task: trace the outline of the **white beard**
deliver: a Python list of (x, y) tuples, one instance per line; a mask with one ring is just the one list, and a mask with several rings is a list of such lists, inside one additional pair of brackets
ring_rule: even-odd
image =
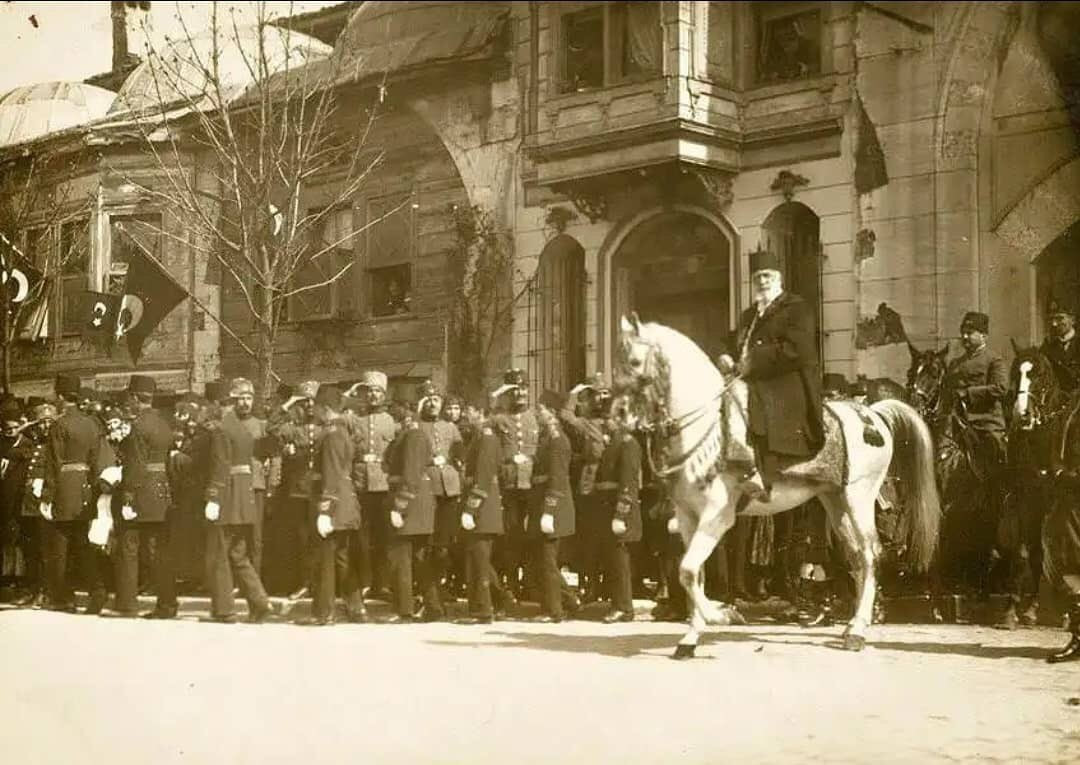
[(759, 312), (764, 310), (767, 306), (781, 294), (782, 290), (782, 286), (775, 286), (766, 289), (755, 291), (754, 301)]

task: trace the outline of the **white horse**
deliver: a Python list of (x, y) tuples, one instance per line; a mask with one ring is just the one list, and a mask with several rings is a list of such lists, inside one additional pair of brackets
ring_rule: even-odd
[[(673, 659), (691, 658), (707, 623), (728, 623), (704, 593), (702, 566), (733, 523), (741, 495), (738, 488), (748, 469), (746, 459), (730, 459), (732, 452), (745, 451), (747, 385), (740, 377), (727, 380), (693, 341), (674, 330), (655, 323), (640, 323), (635, 315), (621, 320), (621, 339), (616, 351), (615, 386), (663, 447), (660, 471), (669, 482), (678, 525), (686, 550), (680, 565), (680, 579), (692, 604), (689, 629), (676, 648)], [(843, 439), (848, 465), (846, 481), (826, 481), (782, 474), (774, 482), (768, 503), (751, 501), (740, 511), (747, 515), (771, 515), (792, 509), (817, 496), (846, 546), (857, 583), (857, 608), (843, 635), (846, 650), (862, 650), (871, 621), (875, 589), (875, 561), (880, 549), (875, 522), (875, 501), (890, 469), (899, 477), (904, 494), (910, 547), (915, 563), (925, 570), (936, 548), (941, 511), (935, 479), (931, 434), (916, 410), (899, 400), (883, 400), (859, 411), (853, 402), (829, 402), (841, 425), (830, 437)], [(863, 437), (866, 418), (875, 425), (885, 441), (880, 445), (866, 444)]]

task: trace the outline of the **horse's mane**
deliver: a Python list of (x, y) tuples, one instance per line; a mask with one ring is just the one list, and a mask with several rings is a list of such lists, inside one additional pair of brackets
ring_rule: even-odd
[(706, 353), (691, 339), (678, 331), (664, 325), (653, 322), (647, 322), (640, 325), (640, 336), (647, 342), (664, 351), (657, 356), (663, 360), (664, 373), (668, 376), (666, 382), (670, 383), (670, 357), (676, 354), (690, 358), (698, 357), (708, 371), (715, 377), (718, 384), (722, 382), (720, 373)]

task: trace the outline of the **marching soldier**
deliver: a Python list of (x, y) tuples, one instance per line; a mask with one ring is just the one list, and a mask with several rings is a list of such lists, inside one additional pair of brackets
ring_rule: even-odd
[[(235, 622), (233, 586), (234, 578), (238, 579), (241, 591), (248, 602), (251, 622), (262, 622), (274, 611), (261, 580), (250, 558), (257, 512), (252, 476), (256, 450), (256, 437), (234, 409), (222, 413), (220, 426), (210, 430), (209, 482), (206, 488), (204, 514), (210, 524), (207, 537), (207, 583), (211, 593), (211, 620), (227, 623)], [(231, 384), (230, 395), (238, 402), (244, 399), (248, 412), (253, 395), (251, 382), (243, 378), (238, 378)]]
[(362, 520), (358, 561), (354, 561), (361, 582), (370, 586), (370, 597), (388, 599), (387, 547), (389, 535), (387, 523), (387, 510), (389, 483), (386, 468), (388, 461), (388, 449), (395, 437), (398, 425), (386, 410), (387, 377), (383, 372), (369, 371), (348, 392), (348, 396), (356, 400), (356, 413), (350, 421), (355, 447), (353, 478), (361, 508)]
[(50, 452), (49, 467), (40, 509), (47, 522), (44, 531), (44, 550), (47, 581), (52, 610), (75, 612), (73, 584), (68, 560), (74, 557), (89, 580), (90, 602), (86, 613), (97, 614), (103, 609), (106, 597), (104, 582), (97, 558), (87, 539), (88, 524), (92, 513), (92, 480), (101, 470), (99, 454), (101, 433), (96, 422), (79, 410), (80, 382), (76, 376), (58, 375), (56, 382), (56, 391), (61, 409), (49, 432)]
[(316, 544), (314, 526), (311, 521), (310, 501), (318, 479), (319, 444), (325, 426), (315, 417), (315, 399), (320, 385), (314, 381), (308, 381), (298, 386), (283, 403), (270, 422), (269, 432), (278, 439), (282, 452), (282, 482), (279, 492), (279, 508), (292, 527), (296, 529), (295, 568), (298, 580), (290, 599), (299, 599), (313, 583), (317, 564), (312, 552)]
[[(578, 470), (574, 471), (577, 477), (573, 501), (577, 512), (577, 532), (575, 540), (579, 552), (580, 572), (584, 580), (584, 598), (587, 603), (596, 601), (600, 596), (600, 579), (603, 568), (604, 545), (606, 526), (595, 490), (596, 478), (601, 456), (609, 437), (606, 431), (606, 419), (611, 400), (610, 390), (604, 383), (600, 375), (596, 375), (591, 381), (574, 386), (566, 403), (559, 413), (560, 420), (577, 456)], [(576, 414), (579, 406), (585, 410), (581, 415)]]
[(263, 532), (265, 517), (265, 501), (267, 489), (267, 478), (266, 461), (271, 455), (268, 446), (272, 442), (267, 433), (266, 420), (255, 415), (255, 403), (254, 388), (251, 382), (242, 378), (237, 378), (242, 381), (238, 388), (236, 379), (230, 389), (230, 398), (232, 402), (232, 412), (237, 421), (250, 432), (255, 444), (255, 450), (252, 457), (251, 484), (253, 494), (255, 518), (252, 527), (252, 541), (249, 554), (253, 566), (261, 578), (262, 574)]
[(324, 385), (319, 387), (314, 399), (315, 413), (323, 427), (319, 441), (315, 446), (318, 471), (312, 476), (311, 493), (316, 513), (308, 513), (308, 522), (315, 527), (314, 546), (313, 617), (303, 623), (314, 625), (328, 625), (334, 622), (335, 583), (340, 581), (350, 621), (365, 621), (366, 617), (360, 585), (355, 575), (355, 569), (349, 565), (349, 554), (358, 547), (355, 539), (361, 524), (360, 510), (351, 477), (354, 454), (354, 445), (341, 418), (342, 393), (337, 387)]
[[(464, 479), (464, 458), (468, 448), (466, 435), (466, 423), (463, 417), (465, 412), (464, 401), (460, 395), (450, 394), (444, 400), (441, 415), (443, 420), (456, 426), (462, 439), (458, 453), (455, 457), (455, 466)], [(458, 597), (467, 597), (467, 587), (466, 562), (464, 546), (459, 539), (457, 544), (452, 545), (450, 549), (450, 570), (448, 576), (448, 588)]]
[(573, 537), (575, 529), (575, 514), (570, 481), (571, 448), (569, 441), (560, 428), (555, 413), (562, 408), (562, 401), (557, 401), (558, 393), (547, 397), (538, 409), (539, 421), (542, 429), (536, 457), (536, 469), (527, 521), (527, 533), (533, 540), (536, 557), (536, 569), (540, 582), (542, 614), (533, 621), (544, 623), (560, 622), (564, 617), (562, 596), (563, 582), (559, 567), (559, 544), (561, 539)]
[(416, 573), (421, 590), (425, 593), (425, 612), (435, 608), (436, 604), (430, 602), (431, 578), (427, 565), (422, 556), (429, 544), (434, 528), (435, 502), (427, 469), (432, 462), (431, 445), (415, 421), (404, 426), (391, 452), (390, 463), (391, 482), (394, 486), (388, 513), (390, 532), (387, 551), (393, 586), (395, 614), (388, 623), (406, 623), (414, 620), (414, 606), (413, 583), (414, 560), (420, 558)]
[(534, 467), (540, 432), (535, 413), (529, 407), (529, 390), (522, 369), (510, 369), (504, 374), (502, 386), (492, 393), (492, 397), (498, 404), (501, 411), (492, 418), (492, 424), (501, 441), (503, 461), (500, 474), (506, 534), (502, 539), (502, 550), (497, 552), (499, 573), (504, 579), (504, 585), (511, 594), (519, 590), (518, 573), (524, 562), (525, 539), (523, 525), (528, 513)]
[(428, 558), (429, 590), (424, 597), (431, 606), (430, 612), (425, 608), (425, 620), (440, 620), (445, 617), (440, 590), (440, 582), (449, 571), (451, 549), (456, 541), (456, 533), (460, 520), (458, 503), (461, 492), (461, 479), (458, 467), (463, 439), (456, 425), (440, 417), (443, 404), (442, 397), (432, 382), (428, 381), (420, 388), (421, 398), (418, 406), (419, 428), (428, 439), (433, 459), (426, 469), (436, 504), (434, 531)]
[(608, 521), (606, 538), (608, 591), (612, 600), (612, 610), (603, 618), (606, 623), (633, 621), (632, 582), (629, 545), (641, 541), (642, 525), (640, 499), (642, 467), (640, 446), (634, 435), (618, 417), (612, 416), (609, 422), (611, 438), (602, 455), (596, 487)]
[(36, 407), (38, 415), (47, 415), (37, 422), (23, 423), (22, 408), (13, 396), (0, 402), (0, 421), (2, 421), (4, 446), (0, 456), (0, 501), (5, 512), (12, 514), (11, 525), (16, 529), (18, 545), (23, 554), (25, 573), (23, 584), (24, 591), (14, 605), (36, 607), (41, 606), (44, 587), (44, 572), (42, 560), (42, 529), (43, 519), (39, 509), (40, 499), (33, 494), (33, 486), (44, 486), (48, 464), (48, 428), (56, 412), (51, 405)]
[(137, 608), (139, 550), (145, 543), (152, 559), (157, 601), (154, 610), (144, 614), (144, 618), (171, 619), (176, 617), (178, 608), (169, 523), (172, 500), (168, 469), (169, 453), (173, 445), (173, 428), (152, 405), (157, 386), (154, 379), (148, 376), (132, 375), (128, 388), (135, 416), (130, 433), (120, 444), (119, 449), (123, 472), (120, 488), (121, 531), (116, 563), (117, 595), (116, 610), (121, 613), (133, 613)]
[[(505, 613), (505, 592), (501, 589), (498, 577), (492, 565), (492, 541), (504, 533), (502, 509), (498, 475), (501, 458), (501, 445), (493, 429), (486, 423), (468, 423), (477, 429), (468, 446), (465, 471), (469, 488), (461, 515), (461, 525), (464, 531), (467, 562), (469, 616), (462, 622), (490, 624), (496, 615)], [(493, 595), (497, 595), (500, 599), (497, 613), (493, 602)]]

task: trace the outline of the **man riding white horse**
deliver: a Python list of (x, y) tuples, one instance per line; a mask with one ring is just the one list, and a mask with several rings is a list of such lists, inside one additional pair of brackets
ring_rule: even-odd
[(737, 335), (738, 363), (726, 354), (720, 357), (720, 369), (726, 374), (738, 373), (749, 386), (748, 439), (754, 451), (756, 467), (739, 487), (748, 498), (767, 501), (778, 470), (778, 462), (784, 458), (810, 457), (820, 450), (824, 442), (820, 377), (815, 338), (815, 323), (810, 307), (801, 297), (783, 289), (779, 260), (772, 252), (760, 251), (750, 253), (751, 282), (754, 304), (743, 313)]

